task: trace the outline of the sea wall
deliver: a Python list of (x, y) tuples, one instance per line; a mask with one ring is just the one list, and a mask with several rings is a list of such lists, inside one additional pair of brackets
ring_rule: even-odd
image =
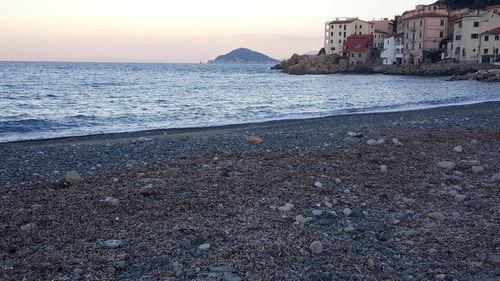
[(374, 72), (392, 75), (406, 75), (429, 76), (443, 76), (464, 75), (482, 70), (489, 69), (500, 69), (500, 66), (489, 64), (477, 64), (438, 63), (434, 64), (424, 64), (417, 68), (408, 67), (404, 68), (399, 66), (381, 66), (376, 68)]

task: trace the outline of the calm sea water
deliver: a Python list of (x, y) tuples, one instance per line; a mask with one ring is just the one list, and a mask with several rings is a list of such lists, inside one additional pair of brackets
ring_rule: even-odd
[(449, 82), (444, 78), (430, 78), (375, 75), (341, 75), (291, 76), (270, 70), (268, 65), (153, 64), (101, 63), (78, 63), (0, 62), (0, 142), (28, 139), (142, 130), (148, 129), (218, 125), (295, 118), (304, 118), (349, 113), (399, 110), (500, 99), (500, 90), (498, 84), (471, 81)]

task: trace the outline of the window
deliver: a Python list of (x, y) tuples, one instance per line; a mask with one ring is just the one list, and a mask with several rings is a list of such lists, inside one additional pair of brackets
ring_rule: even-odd
[(344, 29), (345, 31), (347, 26), (345, 25), (344, 25)]
[(478, 34), (474, 33), (472, 34), (471, 35), (471, 39), (478, 39), (479, 38)]
[(341, 38), (340, 40), (339, 38), (339, 44), (343, 43), (342, 42)]
[(331, 36), (334, 36), (334, 34), (335, 33), (331, 32)]
[(331, 47), (332, 52), (334, 49), (335, 51), (335, 47)]
[(461, 28), (462, 28), (462, 22), (459, 22), (458, 27)]
[(342, 27), (342, 25), (339, 25), (340, 30)]
[(456, 35), (455, 38), (456, 42), (457, 41), (461, 40), (461, 35)]
[(477, 22), (473, 22), (473, 27), (479, 27), (479, 24), (481, 23)]
[(466, 54), (466, 50), (464, 47), (462, 50), (462, 56), (465, 56)]
[(440, 22), (440, 25), (443, 26), (445, 25), (445, 20), (442, 19)]
[(419, 43), (419, 49), (421, 49), (421, 43)]
[(487, 34), (484, 38), (484, 41), (489, 41), (489, 37)]
[(344, 32), (343, 37), (346, 38), (346, 32)]
[(476, 51), (476, 49), (473, 49), (474, 54)]
[(333, 40), (332, 39), (330, 43), (333, 44)]
[(361, 30), (362, 26), (362, 25), (360, 25), (359, 27)]
[(499, 41), (500, 40), (500, 36), (499, 35), (495, 35), (495, 41)]
[(351, 57), (354, 57), (354, 53), (353, 54), (352, 52)]
[(339, 36), (343, 35), (342, 34), (342, 32), (339, 32)]
[(360, 54), (359, 52), (358, 57), (361, 58), (362, 56), (361, 52)]
[(332, 29), (335, 27), (332, 25), (329, 27)]
[(359, 35), (362, 35), (362, 32), (359, 32)]
[(489, 49), (488, 51), (488, 49), (484, 49), (484, 53), (485, 55), (488, 54)]
[(443, 38), (444, 34), (445, 33), (441, 31), (440, 34), (440, 38)]
[(419, 38), (422, 38), (422, 32), (419, 32)]
[(420, 26), (424, 25), (423, 24), (423, 20), (420, 20)]

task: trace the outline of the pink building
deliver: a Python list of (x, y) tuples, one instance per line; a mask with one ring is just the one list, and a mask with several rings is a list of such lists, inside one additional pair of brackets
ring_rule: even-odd
[(405, 41), (403, 57), (403, 66), (419, 66), (424, 60), (424, 53), (427, 51), (436, 51), (441, 49), (440, 43), (447, 37), (448, 25), (448, 17), (449, 13), (447, 6), (435, 3), (430, 5), (418, 5), (415, 10), (405, 12), (402, 16), (402, 21), (404, 32), (404, 41)]

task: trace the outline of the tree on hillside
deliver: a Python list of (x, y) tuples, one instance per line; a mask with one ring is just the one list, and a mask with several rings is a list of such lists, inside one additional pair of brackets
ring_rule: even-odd
[(450, 8), (453, 9), (469, 8), (474, 9), (482, 9), (492, 5), (496, 5), (500, 4), (500, 0), (439, 0), (438, 3), (446, 5)]

